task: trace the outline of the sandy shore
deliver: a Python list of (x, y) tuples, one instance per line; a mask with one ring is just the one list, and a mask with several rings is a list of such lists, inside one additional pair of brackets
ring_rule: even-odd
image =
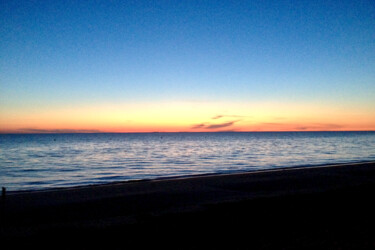
[(365, 163), (335, 165), (220, 175), (213, 175), (111, 184), (52, 190), (16, 193), (9, 193), (1, 203), (1, 241), (12, 244), (10, 249), (34, 246), (51, 249), (50, 240), (55, 241), (53, 248), (72, 249), (122, 249), (127, 247), (138, 248), (156, 247), (176, 249), (228, 248), (251, 249), (375, 249), (375, 231), (373, 227), (375, 206), (373, 201), (375, 186), (375, 161)]

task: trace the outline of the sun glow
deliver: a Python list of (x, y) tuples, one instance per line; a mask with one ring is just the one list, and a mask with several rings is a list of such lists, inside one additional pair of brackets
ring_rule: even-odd
[(318, 131), (341, 130), (375, 130), (375, 115), (368, 112), (360, 112), (343, 108), (337, 108), (312, 105), (269, 103), (260, 103), (188, 102), (157, 102), (155, 103), (127, 103), (115, 105), (103, 105), (74, 108), (60, 108), (37, 110), (33, 110), (26, 113), (21, 111), (14, 112), (10, 115), (3, 112), (0, 121), (0, 132), (5, 133), (92, 132), (198, 132), (221, 131)]

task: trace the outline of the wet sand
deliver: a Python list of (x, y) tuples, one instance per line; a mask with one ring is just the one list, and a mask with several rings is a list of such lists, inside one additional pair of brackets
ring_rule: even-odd
[(375, 161), (366, 163), (334, 165), (233, 174), (211, 175), (132, 182), (126, 182), (101, 185), (41, 191), (10, 193), (1, 201), (1, 244), (8, 244), (10, 249), (36, 247), (40, 249), (141, 249), (153, 247), (173, 249), (369, 249), (375, 249), (375, 231), (374, 227)]

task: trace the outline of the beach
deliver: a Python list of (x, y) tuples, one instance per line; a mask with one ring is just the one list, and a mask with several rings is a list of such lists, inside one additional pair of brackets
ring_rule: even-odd
[(356, 163), (280, 169), (240, 173), (206, 175), (135, 181), (24, 192), (8, 192), (1, 202), (1, 243), (10, 245), (9, 249), (15, 249), (34, 246), (40, 249), (122, 249), (127, 248), (210, 249), (218, 248), (225, 249), (375, 249), (375, 242), (373, 225), (375, 206), (373, 201), (375, 186), (375, 162)]

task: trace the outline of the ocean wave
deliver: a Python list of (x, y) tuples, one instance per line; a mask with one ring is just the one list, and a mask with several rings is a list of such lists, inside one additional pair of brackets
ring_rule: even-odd
[(223, 173), (241, 171), (251, 171), (284, 167), (307, 166), (320, 164), (350, 162), (368, 160), (375, 160), (375, 132), (354, 133), (350, 132), (320, 133), (315, 133), (187, 133), (147, 134), (86, 134), (54, 135), (56, 141), (47, 136), (29, 135), (22, 135), (22, 142), (16, 139), (18, 135), (1, 136), (0, 142), (10, 150), (0, 150), (0, 175), (1, 185), (6, 185), (12, 190), (36, 189), (52, 187), (84, 185), (117, 181), (154, 178), (209, 173)]

